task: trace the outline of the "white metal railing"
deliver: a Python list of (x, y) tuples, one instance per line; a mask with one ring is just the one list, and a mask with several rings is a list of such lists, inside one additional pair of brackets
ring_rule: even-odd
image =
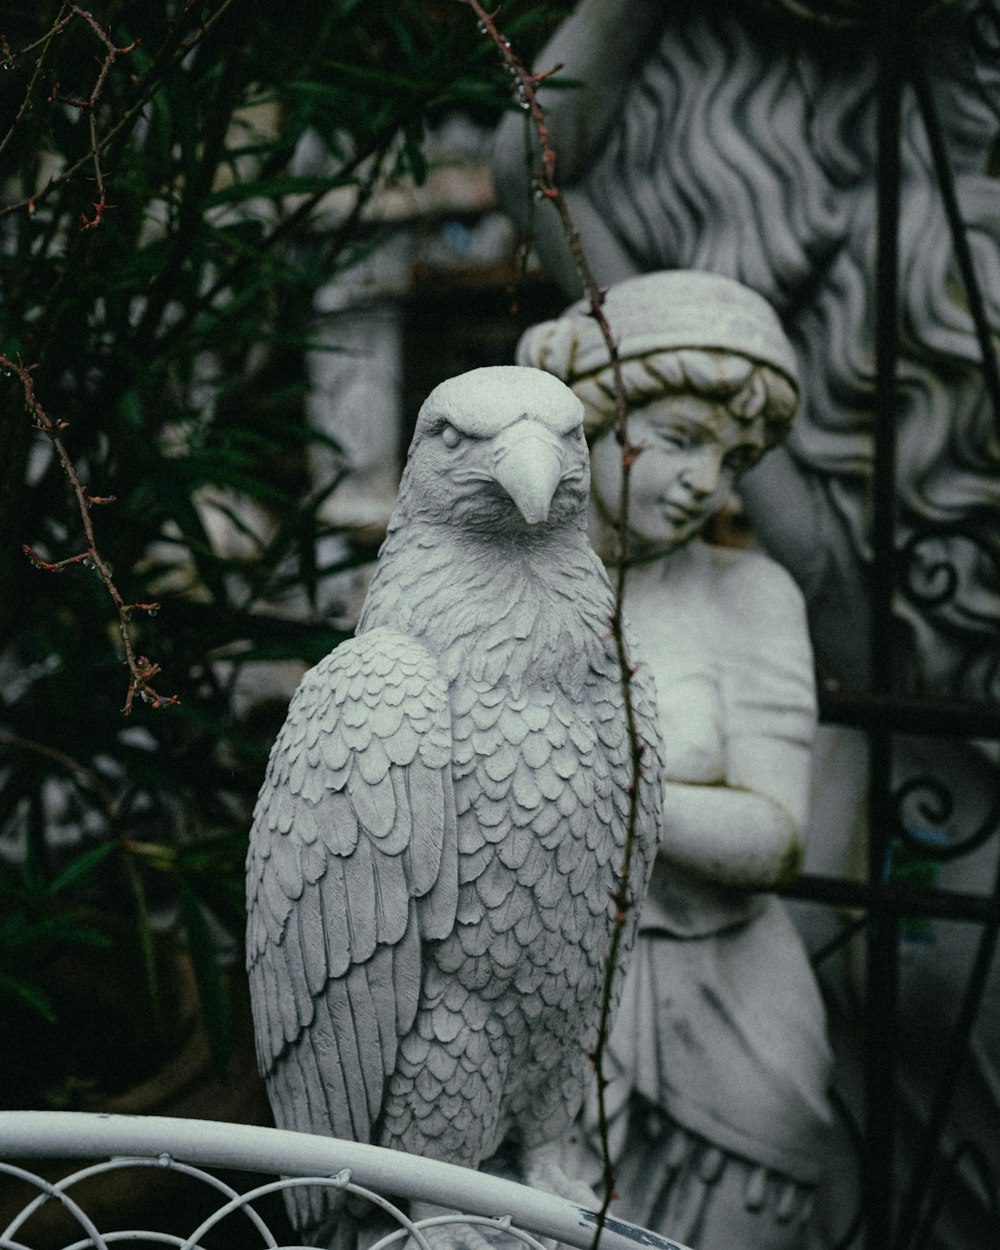
[[(248, 1221), (246, 1249), (300, 1250), (280, 1243), (253, 1203), (266, 1195), (298, 1185), (327, 1185), (365, 1198), (382, 1208), (399, 1227), (372, 1250), (394, 1245), (399, 1250), (409, 1234), (421, 1250), (429, 1250), (421, 1230), (437, 1223), (464, 1222), (499, 1228), (533, 1250), (544, 1250), (537, 1238), (551, 1238), (580, 1250), (590, 1250), (594, 1237), (597, 1215), (575, 1204), (510, 1181), (457, 1166), (368, 1145), (265, 1127), (175, 1118), (97, 1113), (25, 1111), (0, 1113), (0, 1173), (25, 1182), (38, 1192), (0, 1229), (0, 1250), (30, 1250), (30, 1218), (47, 1203), (58, 1202), (78, 1227), (80, 1236), (63, 1250), (107, 1250), (116, 1243), (140, 1240), (187, 1250), (199, 1250), (202, 1239), (222, 1221), (239, 1213)], [(132, 1168), (164, 1168), (201, 1182), (217, 1196), (218, 1206), (185, 1236), (150, 1229), (102, 1232), (75, 1188), (96, 1175)], [(679, 1243), (609, 1216), (601, 1237), (602, 1250), (686, 1250)], [(41, 1159), (97, 1160), (56, 1181), (47, 1180), (24, 1163)], [(446, 1207), (452, 1214), (414, 1222), (385, 1195)], [(278, 1179), (241, 1191), (210, 1173), (210, 1169), (275, 1175)]]

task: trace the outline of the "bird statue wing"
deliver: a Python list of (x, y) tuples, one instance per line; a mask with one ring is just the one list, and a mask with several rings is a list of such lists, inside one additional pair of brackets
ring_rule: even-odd
[(286, 1127), (370, 1142), (387, 1079), (394, 1070), (399, 1040), (413, 1025), (421, 984), (421, 940), (445, 937), (455, 925), (458, 886), (456, 822), (451, 773), (452, 739), (447, 686), (431, 653), (417, 641), (382, 627), (344, 642), (304, 676), (274, 747), (254, 816), (248, 860), (248, 962), (260, 1064)]

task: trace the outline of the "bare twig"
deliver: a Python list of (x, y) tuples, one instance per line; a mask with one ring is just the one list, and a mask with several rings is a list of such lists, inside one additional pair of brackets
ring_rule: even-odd
[[(72, 13), (67, 12), (64, 5), (64, 10), (45, 34), (38, 40), (20, 51), (19, 57), (41, 45), (42, 51), (35, 63), (31, 78), (20, 106), (6, 133), (0, 143), (0, 154), (6, 148), (26, 112), (31, 106), (33, 92), (41, 75), (45, 59), (54, 38), (72, 19)], [(7, 41), (2, 39), (2, 62), (7, 69), (16, 63), (15, 55), (10, 51)]]
[(35, 566), (48, 572), (60, 572), (65, 568), (78, 563), (96, 569), (117, 610), (119, 630), (130, 675), (129, 685), (123, 712), (129, 715), (136, 695), (156, 708), (180, 702), (178, 696), (162, 696), (152, 684), (152, 679), (160, 670), (160, 666), (141, 655), (136, 655), (130, 635), (130, 622), (133, 613), (139, 611), (154, 615), (159, 611), (159, 603), (126, 603), (113, 580), (110, 567), (99, 552), (90, 512), (92, 507), (114, 503), (115, 497), (90, 494), (82, 483), (60, 437), (68, 423), (50, 417), (36, 397), (31, 376), (33, 367), (0, 354), (0, 366), (18, 377), (22, 386), (25, 408), (35, 425), (51, 442), (75, 496), (82, 520), (87, 545), (84, 550), (56, 562), (45, 561), (31, 546), (24, 545), (22, 549)]
[[(78, 107), (89, 107), (91, 112), (90, 143), (87, 152), (32, 194), (0, 208), (0, 217), (25, 209), (31, 214), (56, 190), (64, 185), (89, 163), (99, 164), (102, 155), (111, 143), (137, 116), (148, 104), (156, 89), (163, 60), (158, 53), (145, 75), (136, 83), (137, 99), (102, 136), (98, 137), (93, 119), (95, 110), (86, 100), (62, 100)], [(199, 25), (195, 34), (179, 43), (166, 59), (166, 64), (173, 64), (187, 56), (192, 48), (202, 41), (236, 0), (222, 0), (217, 9)], [(14, 53), (4, 44), (0, 45), (0, 61), (8, 65), (15, 64), (17, 59), (44, 43), (70, 20), (78, 16), (77, 12), (70, 11), (66, 18), (60, 17), (55, 25), (39, 39)], [(110, 205), (101, 203), (101, 189), (103, 184), (99, 183), (97, 201), (94, 206), (97, 221), (84, 219), (83, 226), (92, 228)], [(106, 57), (98, 76), (102, 90), (110, 66)], [(78, 15), (96, 27), (93, 16), (80, 8)], [(115, 48), (115, 55), (131, 51), (135, 44), (125, 48)], [(78, 10), (74, 3), (64, 10)], [(54, 99), (59, 88), (57, 83), (52, 94)], [(189, 3), (181, 17), (193, 6)], [(106, 46), (115, 47), (108, 38)], [(25, 112), (28, 98), (26, 94)]]
[[(88, 111), (90, 154), (93, 160), (98, 197), (93, 205), (94, 217), (88, 219), (85, 214), (81, 214), (81, 229), (91, 229), (100, 225), (106, 209), (113, 206), (107, 204), (105, 178), (100, 159), (100, 148), (96, 121), (97, 107), (107, 76), (118, 57), (133, 50), (136, 42), (120, 48), (114, 44), (107, 33), (93, 17), (91, 13), (72, 2), (70, 8), (72, 14), (81, 18), (88, 24), (107, 49), (90, 95), (87, 99), (63, 100), (79, 109)], [(49, 99), (56, 99), (57, 87)]]
[(597, 1077), (598, 1121), (605, 1191), (591, 1249), (596, 1250), (615, 1194), (615, 1173), (610, 1155), (609, 1132), (605, 1093), (608, 1081), (604, 1074), (604, 1059), (611, 1026), (612, 989), (624, 930), (630, 912), (636, 904), (631, 885), (638, 816), (639, 787), (643, 774), (642, 760), (646, 748), (639, 735), (635, 712), (632, 681), (636, 670), (629, 658), (621, 623), (629, 562), (628, 533), (631, 468), (643, 448), (629, 441), (626, 395), (616, 342), (603, 310), (605, 292), (595, 280), (568, 206), (557, 182), (557, 157), (551, 143), (547, 121), (537, 95), (537, 86), (561, 67), (556, 66), (537, 74), (529, 71), (479, 0), (458, 0), (476, 13), (480, 30), (493, 41), (512, 80), (516, 101), (529, 113), (538, 141), (541, 165), (534, 175), (535, 194), (549, 201), (557, 213), (589, 302), (590, 311), (605, 341), (614, 380), (617, 425), (616, 438), (621, 448), (622, 489), (616, 526), (617, 550), (614, 609), (610, 624), (615, 643), (621, 678), (632, 767), (626, 835), (622, 866), (612, 900), (616, 908), (610, 948), (607, 957), (597, 1042), (591, 1056)]

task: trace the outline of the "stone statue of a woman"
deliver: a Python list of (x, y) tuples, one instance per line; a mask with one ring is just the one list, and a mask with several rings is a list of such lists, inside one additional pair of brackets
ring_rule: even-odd
[[(610, 289), (604, 307), (621, 352), (632, 442), (643, 446), (631, 476), (626, 603), (639, 661), (654, 671), (665, 750), (662, 843), (610, 1052), (612, 1131), (620, 1215), (706, 1250), (803, 1250), (828, 1124), (826, 1089), (829, 1062), (823, 1008), (802, 945), (780, 901), (763, 891), (794, 876), (802, 853), (816, 715), (812, 661), (802, 596), (785, 570), (759, 553), (710, 546), (698, 536), (703, 523), (726, 499), (734, 480), (786, 434), (798, 400), (794, 353), (766, 300), (733, 280), (705, 273), (669, 270), (626, 280)], [(592, 455), (593, 540), (607, 561), (615, 560), (622, 454), (614, 436), (615, 399), (606, 346), (585, 304), (576, 304), (556, 320), (531, 328), (519, 343), (518, 360), (556, 373), (583, 400)]]
[[(690, 267), (726, 275), (758, 291), (776, 310), (801, 367), (801, 407), (788, 440), (741, 481), (739, 490), (758, 541), (791, 572), (806, 598), (818, 667), (830, 684), (853, 691), (872, 688), (872, 507), (876, 415), (875, 296), (879, 230), (878, 62), (883, 46), (870, 23), (890, 6), (849, 0), (581, 0), (536, 61), (541, 72), (561, 64), (566, 90), (546, 81), (540, 91), (562, 188), (596, 280), (606, 286), (645, 271)], [(917, 0), (900, 11), (906, 50), (900, 106), (899, 331), (895, 430), (896, 572), (892, 611), (893, 677), (897, 693), (995, 704), (1000, 696), (1000, 452), (996, 415), (924, 114), (934, 111), (988, 324), (1000, 332), (1000, 63), (995, 2)], [(959, 1088), (944, 1135), (932, 1120), (977, 957), (979, 926), (933, 920), (904, 935), (896, 1025), (899, 1128), (894, 1145), (897, 1192), (904, 1200), (927, 1143), (949, 1181), (935, 1202), (934, 1244), (958, 1250), (996, 1238), (996, 1222), (979, 1159), (994, 1159), (1000, 1134), (1000, 966), (993, 966), (972, 1028)], [(895, 736), (891, 783), (920, 871), (946, 891), (980, 893), (998, 872), (996, 755), (977, 742), (954, 737), (943, 722), (941, 736)], [(830, 723), (818, 732), (808, 868), (849, 878), (867, 875), (869, 757), (865, 737)], [(523, 115), (513, 111), (500, 129), (496, 160), (497, 193), (570, 299), (580, 295), (579, 279), (556, 212), (531, 186), (538, 162)], [(821, 966), (836, 1021), (838, 1093), (849, 1106), (863, 1104), (864, 963), (842, 953)], [(858, 1154), (845, 1136), (822, 1201), (843, 1227), (857, 1205)], [(847, 919), (833, 907), (795, 909), (810, 946), (818, 951), (846, 933)]]
[[(724, 274), (758, 291), (774, 306), (801, 366), (802, 410), (787, 443), (741, 484), (740, 492), (759, 539), (792, 573), (806, 597), (814, 646), (823, 669), (849, 687), (870, 683), (869, 631), (870, 491), (875, 400), (874, 279), (878, 232), (876, 117), (878, 45), (866, 18), (880, 7), (855, 0), (684, 0), (582, 0), (537, 59), (540, 71), (560, 64), (569, 89), (541, 88), (560, 183), (596, 279), (604, 286), (645, 271), (689, 267)], [(913, 688), (955, 698), (995, 700), (1000, 689), (1000, 583), (993, 535), (1000, 496), (995, 416), (983, 378), (981, 356), (916, 95), (908, 88), (901, 99), (900, 344), (897, 438), (898, 543), (907, 556), (903, 589), (892, 607), (899, 622), (898, 665)], [(959, 0), (955, 3), (914, 3), (904, 24), (926, 65), (990, 324), (1000, 328), (1000, 215), (996, 211), (1000, 115), (1000, 65), (995, 36), (985, 37), (996, 7)], [(498, 132), (496, 183), (501, 200), (570, 299), (581, 294), (578, 274), (557, 215), (545, 198), (534, 198), (522, 116), (512, 112)], [(950, 565), (956, 577), (948, 595), (941, 591)]]

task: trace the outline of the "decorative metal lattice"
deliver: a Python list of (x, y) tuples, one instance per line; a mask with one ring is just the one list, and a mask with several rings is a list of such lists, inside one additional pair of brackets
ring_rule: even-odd
[[(430, 1250), (425, 1230), (444, 1224), (476, 1225), (492, 1243), (546, 1250), (542, 1236), (584, 1250), (593, 1245), (598, 1215), (564, 1200), (499, 1177), (373, 1146), (268, 1128), (175, 1118), (126, 1116), (95, 1112), (0, 1112), (0, 1175), (26, 1184), (30, 1196), (0, 1219), (0, 1250), (35, 1250), (31, 1219), (50, 1203), (61, 1207), (77, 1236), (62, 1240), (63, 1250), (105, 1250), (118, 1243), (173, 1246), (183, 1250), (205, 1250), (224, 1223), (240, 1222), (236, 1244), (247, 1249), (300, 1250), (287, 1241), (287, 1232), (258, 1210), (261, 1201), (298, 1186), (315, 1185), (333, 1188), (382, 1210), (394, 1229), (370, 1249), (380, 1250), (412, 1240), (414, 1250)], [(98, 1224), (118, 1222), (106, 1212), (98, 1219), (81, 1190), (96, 1177), (151, 1168), (185, 1177), (204, 1189), (211, 1209), (204, 1215), (199, 1207), (186, 1234), (147, 1228), (102, 1229)], [(603, 1250), (686, 1250), (678, 1243), (609, 1216), (600, 1236)], [(54, 1182), (37, 1171), (39, 1159), (97, 1159)], [(402, 1207), (408, 1199), (449, 1209), (447, 1213), (413, 1222)], [(276, 1177), (244, 1188), (214, 1174), (215, 1169)]]
[[(890, 868), (901, 852), (932, 866), (956, 861), (986, 846), (1000, 831), (1000, 780), (984, 787), (982, 810), (968, 828), (958, 828), (958, 795), (949, 782), (926, 771), (899, 777), (899, 741), (905, 736), (996, 743), (1000, 738), (1000, 713), (995, 702), (996, 620), (991, 614), (960, 613), (954, 606), (958, 589), (971, 573), (994, 585), (1000, 564), (993, 509), (972, 510), (958, 522), (913, 525), (900, 504), (896, 440), (899, 399), (900, 298), (899, 237), (906, 188), (901, 173), (901, 101), (912, 91), (926, 137), (929, 165), (941, 197), (965, 301), (979, 345), (984, 393), (1000, 424), (1000, 360), (962, 210), (928, 67), (933, 61), (917, 36), (919, 6), (907, 0), (878, 0), (871, 13), (878, 51), (878, 242), (874, 292), (876, 389), (871, 526), (871, 689), (861, 692), (828, 691), (821, 699), (821, 719), (866, 730), (870, 754), (869, 836), (867, 881), (805, 876), (786, 893), (803, 899), (863, 909), (864, 916), (813, 957), (818, 965), (862, 928), (867, 938), (863, 1124), (841, 1107), (859, 1155), (860, 1207), (836, 1250), (863, 1244), (867, 1250), (913, 1250), (932, 1243), (938, 1219), (961, 1169), (978, 1189), (991, 1226), (982, 1232), (990, 1245), (1000, 1233), (1000, 1187), (996, 1157), (972, 1140), (945, 1143), (1000, 935), (1000, 866), (979, 890), (939, 888), (934, 882), (894, 879)], [(893, 1173), (899, 1151), (901, 944), (907, 921), (959, 920), (980, 926), (937, 1066), (940, 1077), (930, 1097), (905, 1186)], [(985, 661), (957, 687), (983, 692), (968, 699), (910, 690), (900, 664), (899, 608), (904, 605), (940, 612), (948, 626), (990, 639)], [(992, 0), (965, 6), (969, 45), (994, 61), (1000, 53), (1000, 7)], [(932, 836), (953, 823), (946, 839)]]

